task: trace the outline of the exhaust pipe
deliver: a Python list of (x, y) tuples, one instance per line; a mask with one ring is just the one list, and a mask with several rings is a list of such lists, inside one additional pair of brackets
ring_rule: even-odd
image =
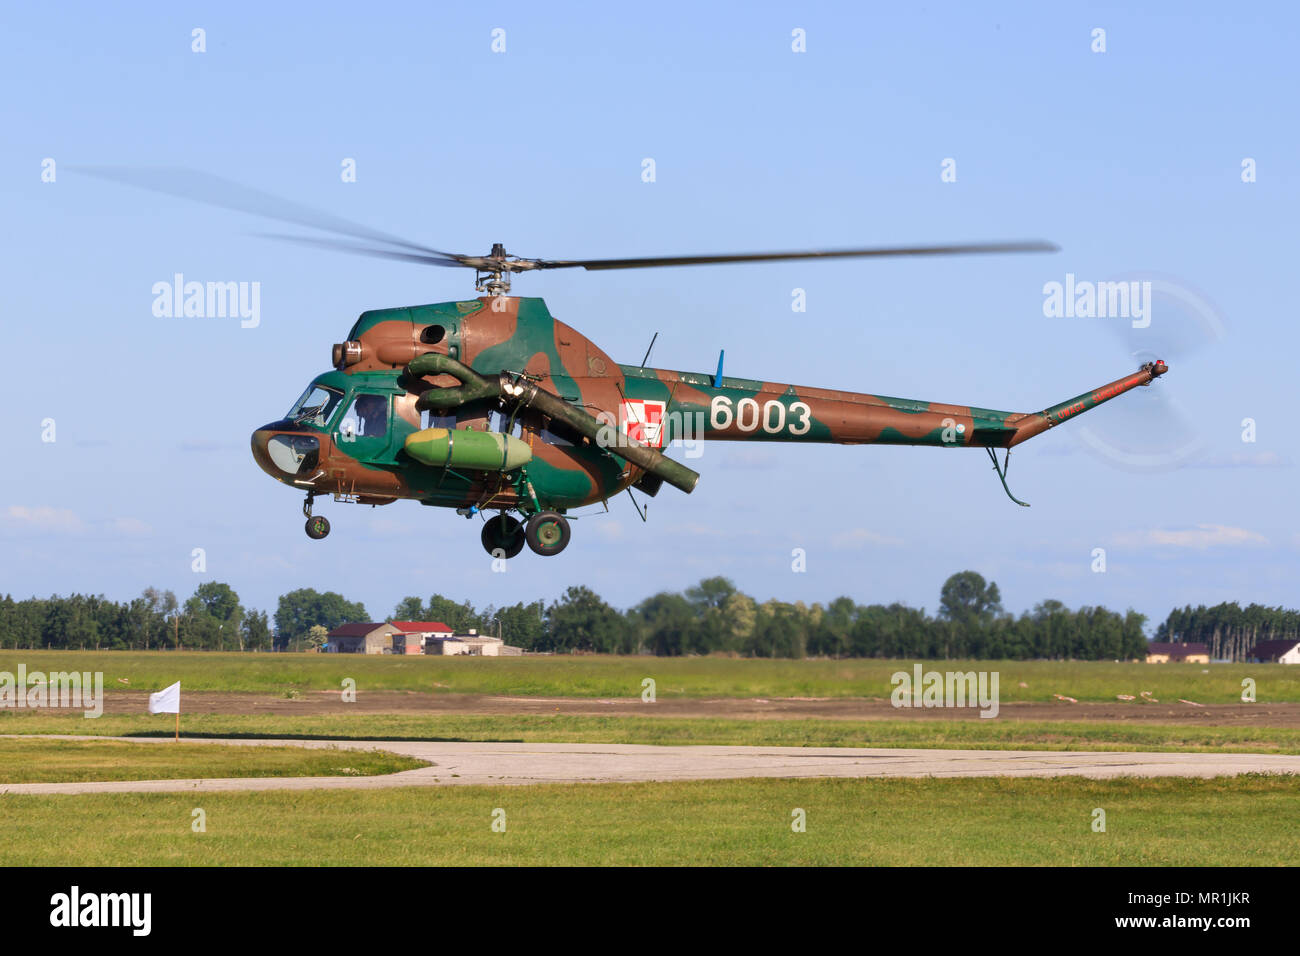
[(463, 384), (454, 387), (429, 389), (417, 399), (416, 410), (446, 410), (470, 401), (496, 397), (519, 407), (532, 407), (548, 417), (563, 423), (577, 433), (686, 493), (692, 492), (700, 477), (698, 473), (665, 456), (661, 452), (627, 436), (615, 426), (602, 422), (584, 410), (544, 390), (525, 378), (502, 371), (495, 381), (482, 375), (455, 359), (441, 353), (428, 353), (414, 359), (407, 367), (409, 374), (418, 377), (433, 374), (450, 374)]

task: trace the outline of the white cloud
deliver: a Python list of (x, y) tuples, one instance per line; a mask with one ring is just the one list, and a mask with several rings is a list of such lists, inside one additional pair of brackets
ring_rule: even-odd
[(78, 535), (94, 532), (119, 537), (145, 537), (153, 534), (153, 527), (138, 519), (127, 516), (88, 523), (70, 509), (47, 506), (29, 506), (13, 505), (0, 514), (0, 530), (16, 534), (55, 535)]
[(1155, 529), (1122, 533), (1115, 536), (1115, 541), (1119, 546), (1134, 548), (1177, 548), (1203, 551), (1215, 547), (1234, 547), (1267, 545), (1269, 540), (1261, 534), (1240, 528), (1214, 524), (1199, 524), (1193, 528), (1183, 529)]
[(80, 517), (69, 509), (62, 509), (45, 506), (28, 507), (17, 505), (10, 505), (0, 517), (0, 527), (12, 531), (63, 534), (84, 532), (86, 528)]

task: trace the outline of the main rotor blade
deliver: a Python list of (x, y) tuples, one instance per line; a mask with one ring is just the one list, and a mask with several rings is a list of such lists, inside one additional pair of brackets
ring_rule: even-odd
[(353, 254), (444, 267), (460, 267), (470, 265), (459, 258), (389, 249), (336, 239), (272, 233), (255, 233), (259, 237), (289, 242)]
[(532, 269), (579, 268), (593, 271), (619, 269), (732, 263), (798, 260), (808, 259), (979, 254), (1022, 252), (1052, 252), (1060, 250), (1056, 244), (1040, 240), (975, 243), (948, 245), (902, 247), (883, 247), (813, 251), (630, 258), (614, 259), (560, 260), (532, 260)]
[(455, 259), (455, 255), (414, 243), (395, 235), (387, 234), (293, 201), (227, 180), (209, 173), (183, 168), (152, 168), (77, 166), (71, 168), (97, 177), (142, 189), (292, 224), (399, 247), (427, 255)]

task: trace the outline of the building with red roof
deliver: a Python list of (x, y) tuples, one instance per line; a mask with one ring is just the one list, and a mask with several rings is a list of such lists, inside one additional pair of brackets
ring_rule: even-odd
[(452, 637), (454, 630), (444, 623), (436, 621), (394, 621), (389, 624), (398, 631), (392, 637), (392, 653), (403, 654), (422, 654), (426, 652), (426, 641)]
[(401, 632), (390, 623), (366, 622), (348, 622), (329, 632), (323, 650), (328, 653), (353, 653), (376, 654), (391, 652), (393, 635)]
[(391, 621), (386, 623), (364, 622), (348, 622), (330, 632), (323, 651), (335, 653), (426, 655), (515, 656), (522, 654), (522, 649), (504, 644), (501, 638), (478, 634), (474, 629), (457, 636), (452, 627), (440, 621)]

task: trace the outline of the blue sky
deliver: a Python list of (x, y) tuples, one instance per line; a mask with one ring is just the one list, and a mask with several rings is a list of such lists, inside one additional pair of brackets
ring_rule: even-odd
[[(1168, 5), (1140, 13), (1120, 4), (758, 4), (546, 5), (319, 4), (270, 10), (259, 4), (9, 5), (0, 15), (0, 69), (12, 94), (0, 105), (5, 355), (0, 439), (9, 456), (0, 481), (0, 590), (22, 596), (87, 591), (125, 600), (151, 584), (187, 595), (204, 579), (229, 581), (248, 604), (273, 610), (278, 594), (300, 586), (339, 590), (381, 617), (405, 594), (443, 593), (483, 605), (551, 597), (584, 582), (619, 606), (720, 573), (759, 599), (901, 601), (934, 609), (945, 576), (970, 567), (997, 581), (1011, 611), (1048, 599), (1135, 609), (1161, 620), (1171, 606), (1233, 599), (1296, 606), (1295, 456), (1286, 434), (1295, 404), (1294, 226), (1300, 206), (1295, 10), (1285, 6)], [(467, 298), (470, 274), (350, 257), (255, 238), (264, 221), (77, 175), (75, 164), (201, 168), (436, 247), (482, 254), (497, 240), (517, 254), (561, 258), (1029, 238), (1059, 242), (1057, 255), (720, 267), (526, 276), (515, 282), (622, 362), (637, 363), (657, 330), (653, 365), (707, 371), (725, 347), (728, 374), (1032, 412), (1132, 371), (1135, 337), (1123, 318), (1045, 318), (1045, 282), (1157, 276), (1166, 284), (1147, 344), (1179, 346), (1153, 395), (1128, 396), (1016, 449), (1009, 478), (1027, 510), (1008, 502), (979, 450), (712, 445), (692, 465), (704, 475), (694, 495), (662, 490), (643, 525), (624, 497), (609, 514), (576, 521), (569, 550), (552, 560), (526, 554), (494, 574), (474, 523), (404, 501), (383, 509), (323, 503), (334, 533), (322, 543), (304, 537), (298, 496), (264, 476), (247, 452), (250, 431), (286, 410), (363, 309)], [(151, 287), (180, 271), (189, 279), (261, 283), (261, 322), (153, 317)], [(1135, 437), (1160, 456), (1173, 445), (1167, 402), (1176, 402), (1202, 446), (1193, 460), (1135, 472), (1083, 441), (1085, 423), (1102, 448)], [(807, 312), (791, 312), (792, 289), (806, 289)], [(205, 549), (207, 574), (191, 571), (192, 549)], [(356, 159), (357, 182), (341, 182), (343, 159)], [(191, 52), (193, 28), (206, 30), (206, 53)], [(793, 29), (806, 30), (806, 53), (791, 52)], [(957, 182), (940, 181), (946, 158), (956, 160)], [(656, 160), (656, 182), (640, 179), (645, 157)], [(807, 572), (791, 571), (794, 548), (805, 550)], [(505, 29), (506, 52), (491, 51), (493, 29)], [(1094, 28), (1106, 30), (1106, 52), (1092, 52)], [(1244, 158), (1255, 160), (1257, 182), (1242, 182)], [(56, 181), (41, 182), (44, 159), (55, 159)]]

